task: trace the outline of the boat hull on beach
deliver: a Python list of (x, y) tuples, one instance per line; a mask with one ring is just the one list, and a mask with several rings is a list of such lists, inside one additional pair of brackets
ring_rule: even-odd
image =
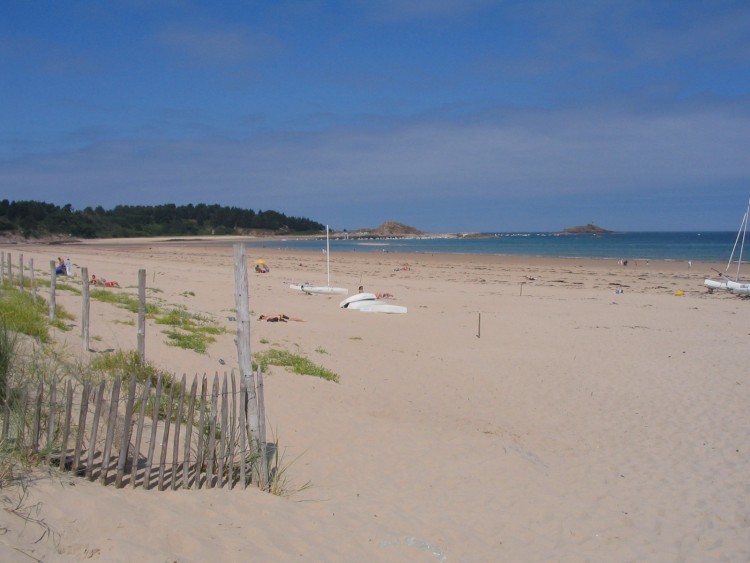
[(340, 303), (340, 307), (349, 309), (358, 310), (364, 312), (375, 312), (397, 314), (405, 314), (407, 311), (407, 307), (391, 304), (378, 299), (375, 294), (369, 293), (358, 293), (344, 300)]
[(292, 289), (304, 292), (308, 294), (335, 295), (344, 295), (348, 294), (348, 289), (344, 288), (325, 286), (312, 286), (304, 284), (290, 284), (290, 289)]

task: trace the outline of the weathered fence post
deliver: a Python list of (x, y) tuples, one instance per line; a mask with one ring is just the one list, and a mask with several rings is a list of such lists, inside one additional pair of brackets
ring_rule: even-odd
[(82, 316), (81, 320), (82, 330), (82, 344), (84, 353), (89, 352), (89, 324), (90, 302), (90, 297), (88, 271), (87, 267), (81, 267), (82, 283)]
[(19, 288), (22, 292), (23, 291), (25, 290), (24, 285), (24, 272), (23, 253), (19, 254)]
[(34, 260), (32, 257), (29, 262), (30, 276), (30, 282), (32, 293), (32, 297), (35, 304), (37, 300), (37, 290), (35, 280), (34, 264)]
[(12, 256), (10, 252), (8, 252), (7, 257), (7, 271), (8, 283), (11, 287), (13, 285), (12, 264)]
[[(237, 312), (237, 338), (236, 343), (238, 350), (239, 371), (246, 384), (246, 395), (245, 402), (247, 430), (249, 434), (249, 451), (259, 451), (261, 446), (260, 425), (254, 373), (252, 367), (250, 336), (249, 305), (249, 288), (247, 272), (247, 260), (244, 244), (234, 244), (235, 299)], [(259, 482), (260, 473), (258, 464), (254, 464), (254, 482)]]
[(0, 253), (0, 285), (4, 284), (5, 282), (5, 273), (4, 269), (5, 259), (5, 252), (3, 251), (1, 252)]
[(140, 269), (138, 273), (138, 288), (139, 304), (138, 315), (137, 338), (137, 351), (139, 359), (142, 364), (145, 362), (145, 343), (146, 321), (146, 293), (145, 289), (146, 279), (146, 273), (145, 269)]
[(55, 320), (55, 302), (56, 280), (56, 272), (55, 274), (56, 267), (54, 261), (50, 261), (51, 276), (50, 283), (49, 310), (49, 316), (50, 320)]

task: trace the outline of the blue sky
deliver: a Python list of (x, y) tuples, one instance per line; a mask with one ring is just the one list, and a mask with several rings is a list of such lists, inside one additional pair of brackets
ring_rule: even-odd
[(591, 222), (616, 230), (737, 230), (750, 194), (750, 5), (749, 1), (617, 1), (368, 0), (332, 1), (300, 0), (249, 1), (131, 0), (111, 1), (3, 0), (0, 21), (0, 198), (111, 208), (117, 204), (214, 203), (309, 217), (338, 229), (376, 226), (389, 219), (430, 231), (481, 231), (554, 230)]

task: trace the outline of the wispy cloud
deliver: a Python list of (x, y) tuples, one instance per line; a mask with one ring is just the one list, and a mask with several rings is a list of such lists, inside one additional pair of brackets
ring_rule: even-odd
[(156, 37), (159, 42), (185, 61), (196, 64), (222, 65), (253, 60), (268, 55), (281, 48), (281, 43), (275, 38), (267, 34), (255, 32), (245, 27), (225, 26), (200, 26), (174, 23), (166, 26), (157, 33)]

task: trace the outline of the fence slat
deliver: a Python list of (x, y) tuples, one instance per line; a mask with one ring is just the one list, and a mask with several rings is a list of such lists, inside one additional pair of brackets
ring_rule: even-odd
[(190, 401), (188, 409), (187, 422), (184, 451), (183, 472), (183, 485), (185, 489), (190, 489), (189, 476), (190, 454), (192, 442), (192, 434), (194, 411), (197, 389), (198, 379), (196, 375), (191, 386)]
[(227, 421), (228, 417), (227, 408), (227, 376), (225, 371), (222, 385), (221, 398), (221, 420), (220, 437), (218, 463), (217, 476), (217, 484), (218, 488), (223, 488), (224, 482), (224, 476), (226, 448), (226, 442), (228, 439), (228, 434)]
[(240, 460), (240, 478), (242, 489), (246, 489), (247, 485), (246, 472), (246, 462), (247, 458), (246, 445), (247, 430), (245, 401), (247, 401), (246, 386), (246, 382), (245, 378), (241, 376), (240, 379), (240, 399), (239, 422), (239, 438)]
[(129, 454), (130, 436), (132, 428), (132, 417), (135, 399), (136, 383), (136, 377), (132, 374), (128, 392), (125, 416), (121, 438), (119, 456), (117, 467), (116, 479), (115, 484), (116, 488), (121, 488), (123, 480), (126, 464)]
[(66, 386), (65, 407), (65, 411), (63, 425), (63, 433), (61, 441), (60, 458), (59, 469), (65, 469), (67, 465), (67, 454), (72, 414), (73, 388), (72, 383), (69, 379)]
[(233, 490), (235, 481), (234, 476), (234, 461), (236, 449), (235, 436), (237, 403), (236, 386), (234, 370), (230, 373), (231, 389), (231, 407), (230, 430), (229, 444), (228, 461), (228, 480), (229, 478), (228, 488)]
[(86, 478), (93, 482), (94, 455), (95, 457), (97, 438), (105, 387), (105, 383), (103, 380), (99, 386), (95, 396), (95, 408), (89, 443), (90, 445), (88, 455), (87, 466), (85, 472)]
[(21, 401), (19, 410), (16, 437), (16, 447), (23, 448), (25, 437), (25, 429), (26, 413), (28, 402), (28, 386), (25, 384), (22, 389)]
[(10, 410), (11, 396), (11, 388), (6, 382), (5, 397), (4, 412), (4, 416), (2, 428), (2, 441), (4, 442), (9, 435), (10, 421), (10, 416), (11, 408)]
[(205, 430), (205, 412), (207, 388), (207, 379), (204, 373), (201, 386), (200, 411), (198, 433), (198, 437), (196, 461), (196, 473), (194, 483), (194, 487), (200, 489), (202, 485), (202, 478), (204, 459), (204, 453), (203, 449)]
[(39, 451), (40, 431), (43, 395), (44, 382), (40, 381), (35, 398), (35, 402), (34, 415), (32, 427), (31, 448), (33, 453), (35, 454)]
[(186, 376), (184, 373), (180, 383), (180, 393), (178, 399), (178, 403), (176, 416), (174, 438), (173, 442), (172, 465), (171, 481), (170, 485), (172, 490), (176, 490), (177, 484), (178, 463), (180, 440), (180, 433), (182, 425), (182, 421), (183, 407), (185, 398)]
[(88, 410), (89, 397), (91, 386), (88, 382), (84, 384), (79, 412), (79, 419), (75, 444), (73, 464), (71, 470), (73, 473), (77, 473), (78, 471), (82, 450), (85, 427)]
[(103, 455), (100, 476), (100, 483), (106, 485), (111, 456), (112, 446), (117, 423), (117, 418), (119, 406), (119, 398), (121, 386), (121, 376), (116, 377), (112, 388), (109, 413), (107, 424), (107, 429), (105, 447)]
[(144, 475), (144, 488), (148, 490), (150, 487), (150, 476), (152, 467), (152, 463), (155, 447), (157, 433), (161, 396), (163, 381), (163, 376), (159, 375), (155, 392), (152, 419), (152, 423), (149, 447), (146, 463), (146, 467)]
[(174, 383), (170, 385), (170, 390), (169, 399), (166, 408), (163, 436), (161, 445), (158, 484), (158, 490), (163, 492), (166, 464), (166, 457), (168, 450), (171, 421), (175, 390), (175, 386)]
[(46, 461), (49, 466), (52, 460), (52, 454), (56, 425), (56, 380), (54, 376), (53, 377), (50, 384), (50, 392), (48, 424), (47, 435), (47, 456)]
[(151, 381), (149, 377), (141, 397), (141, 402), (139, 412), (138, 426), (137, 427), (136, 438), (133, 449), (133, 458), (131, 470), (131, 485), (135, 489), (137, 478), (138, 462), (140, 455), (141, 444), (143, 432), (145, 417), (146, 406), (150, 395), (151, 385)]
[(218, 395), (219, 389), (218, 374), (215, 374), (212, 386), (211, 405), (211, 414), (210, 418), (208, 447), (207, 452), (208, 456), (207, 463), (207, 488), (212, 488), (214, 484), (214, 467), (216, 459), (216, 430), (218, 411)]

